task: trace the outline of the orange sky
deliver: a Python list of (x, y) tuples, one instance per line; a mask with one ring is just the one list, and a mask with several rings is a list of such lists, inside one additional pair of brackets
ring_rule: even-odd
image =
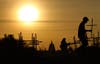
[[(43, 43), (39, 44), (42, 46), (40, 47), (47, 48), (48, 46), (48, 45), (51, 41), (52, 40), (56, 46), (57, 50), (59, 46), (59, 44), (60, 42), (63, 37), (66, 37), (68, 42), (71, 41), (72, 41), (72, 37), (75, 35), (77, 38), (77, 32), (78, 26), (82, 19), (82, 17), (86, 16), (90, 17), (89, 18), (91, 22), (91, 17), (95, 18), (94, 19), (94, 22), (99, 25), (96, 27), (94, 32), (99, 31), (100, 31), (99, 29), (100, 21), (99, 23), (100, 19), (100, 10), (99, 5), (100, 7), (100, 1), (98, 0), (76, 0), (78, 1), (72, 0), (0, 0), (0, 36), (2, 36), (2, 34), (7, 33), (13, 33), (16, 37), (17, 39), (18, 35), (16, 35), (20, 32), (23, 32), (23, 35), (25, 39), (30, 39), (31, 37), (31, 33), (36, 32), (38, 36), (38, 39), (43, 41)], [(26, 4), (31, 4), (35, 6), (40, 12), (39, 22), (38, 20), (36, 23), (32, 22), (34, 23), (30, 26), (26, 25), (26, 26), (20, 23), (20, 21), (18, 21), (16, 12), (17, 12), (19, 8), (23, 5), (25, 5)]]

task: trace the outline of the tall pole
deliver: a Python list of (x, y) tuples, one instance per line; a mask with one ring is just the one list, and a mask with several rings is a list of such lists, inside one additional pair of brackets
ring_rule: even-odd
[(75, 36), (73, 37), (75, 48), (76, 50), (77, 46)]
[(35, 32), (35, 43), (36, 45), (35, 46), (37, 51), (37, 44), (38, 46), (37, 38), (37, 34)]
[(91, 38), (93, 38), (93, 26), (95, 26), (97, 25), (93, 23), (93, 19), (92, 17), (91, 24), (86, 26), (91, 26), (91, 31), (92, 29), (91, 34)]
[(93, 17), (91, 21), (92, 22), (91, 27), (92, 32), (91, 33), (91, 39), (93, 36), (93, 25), (94, 27), (93, 22)]
[(98, 47), (100, 42), (99, 39), (100, 39), (99, 32), (98, 33), (97, 41)]

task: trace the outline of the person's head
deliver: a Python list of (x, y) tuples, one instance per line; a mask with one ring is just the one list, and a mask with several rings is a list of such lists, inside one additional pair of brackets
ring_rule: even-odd
[(86, 17), (83, 17), (83, 22), (86, 23), (88, 23), (86, 22), (90, 20)]
[(63, 38), (63, 40), (66, 40), (66, 38)]

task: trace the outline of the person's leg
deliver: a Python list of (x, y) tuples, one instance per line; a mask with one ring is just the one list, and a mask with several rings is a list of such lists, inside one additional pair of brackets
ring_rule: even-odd
[(82, 43), (82, 47), (86, 48), (88, 46), (88, 42), (86, 38), (84, 38), (80, 40)]

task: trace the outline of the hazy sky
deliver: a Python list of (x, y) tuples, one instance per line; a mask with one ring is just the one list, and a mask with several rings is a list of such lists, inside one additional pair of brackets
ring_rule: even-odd
[[(89, 17), (90, 21), (91, 21), (92, 16), (94, 19), (94, 23), (98, 24), (98, 26), (97, 26), (95, 31), (100, 31), (99, 29), (100, 25), (100, 1), (98, 0), (0, 0), (0, 33), (1, 31), (0, 36), (2, 36), (2, 34), (7, 33), (13, 33), (18, 37), (17, 35), (19, 31), (23, 32), (24, 37), (27, 39), (31, 38), (31, 34), (32, 32), (36, 32), (38, 36), (38, 39), (43, 40), (43, 44), (46, 44), (44, 45), (41, 44), (41, 47), (48, 47), (45, 45), (48, 45), (52, 39), (54, 42), (54, 44), (56, 44), (57, 49), (59, 45), (59, 43), (63, 37), (66, 37), (68, 42), (71, 40), (74, 35), (77, 37), (77, 32), (78, 26), (82, 19), (82, 17), (86, 16)], [(39, 10), (40, 14), (39, 21), (38, 21), (31, 26), (27, 26), (20, 24), (17, 17), (18, 17), (17, 14), (18, 9), (22, 6), (26, 4), (27, 6), (27, 4), (31, 4), (33, 5)]]

